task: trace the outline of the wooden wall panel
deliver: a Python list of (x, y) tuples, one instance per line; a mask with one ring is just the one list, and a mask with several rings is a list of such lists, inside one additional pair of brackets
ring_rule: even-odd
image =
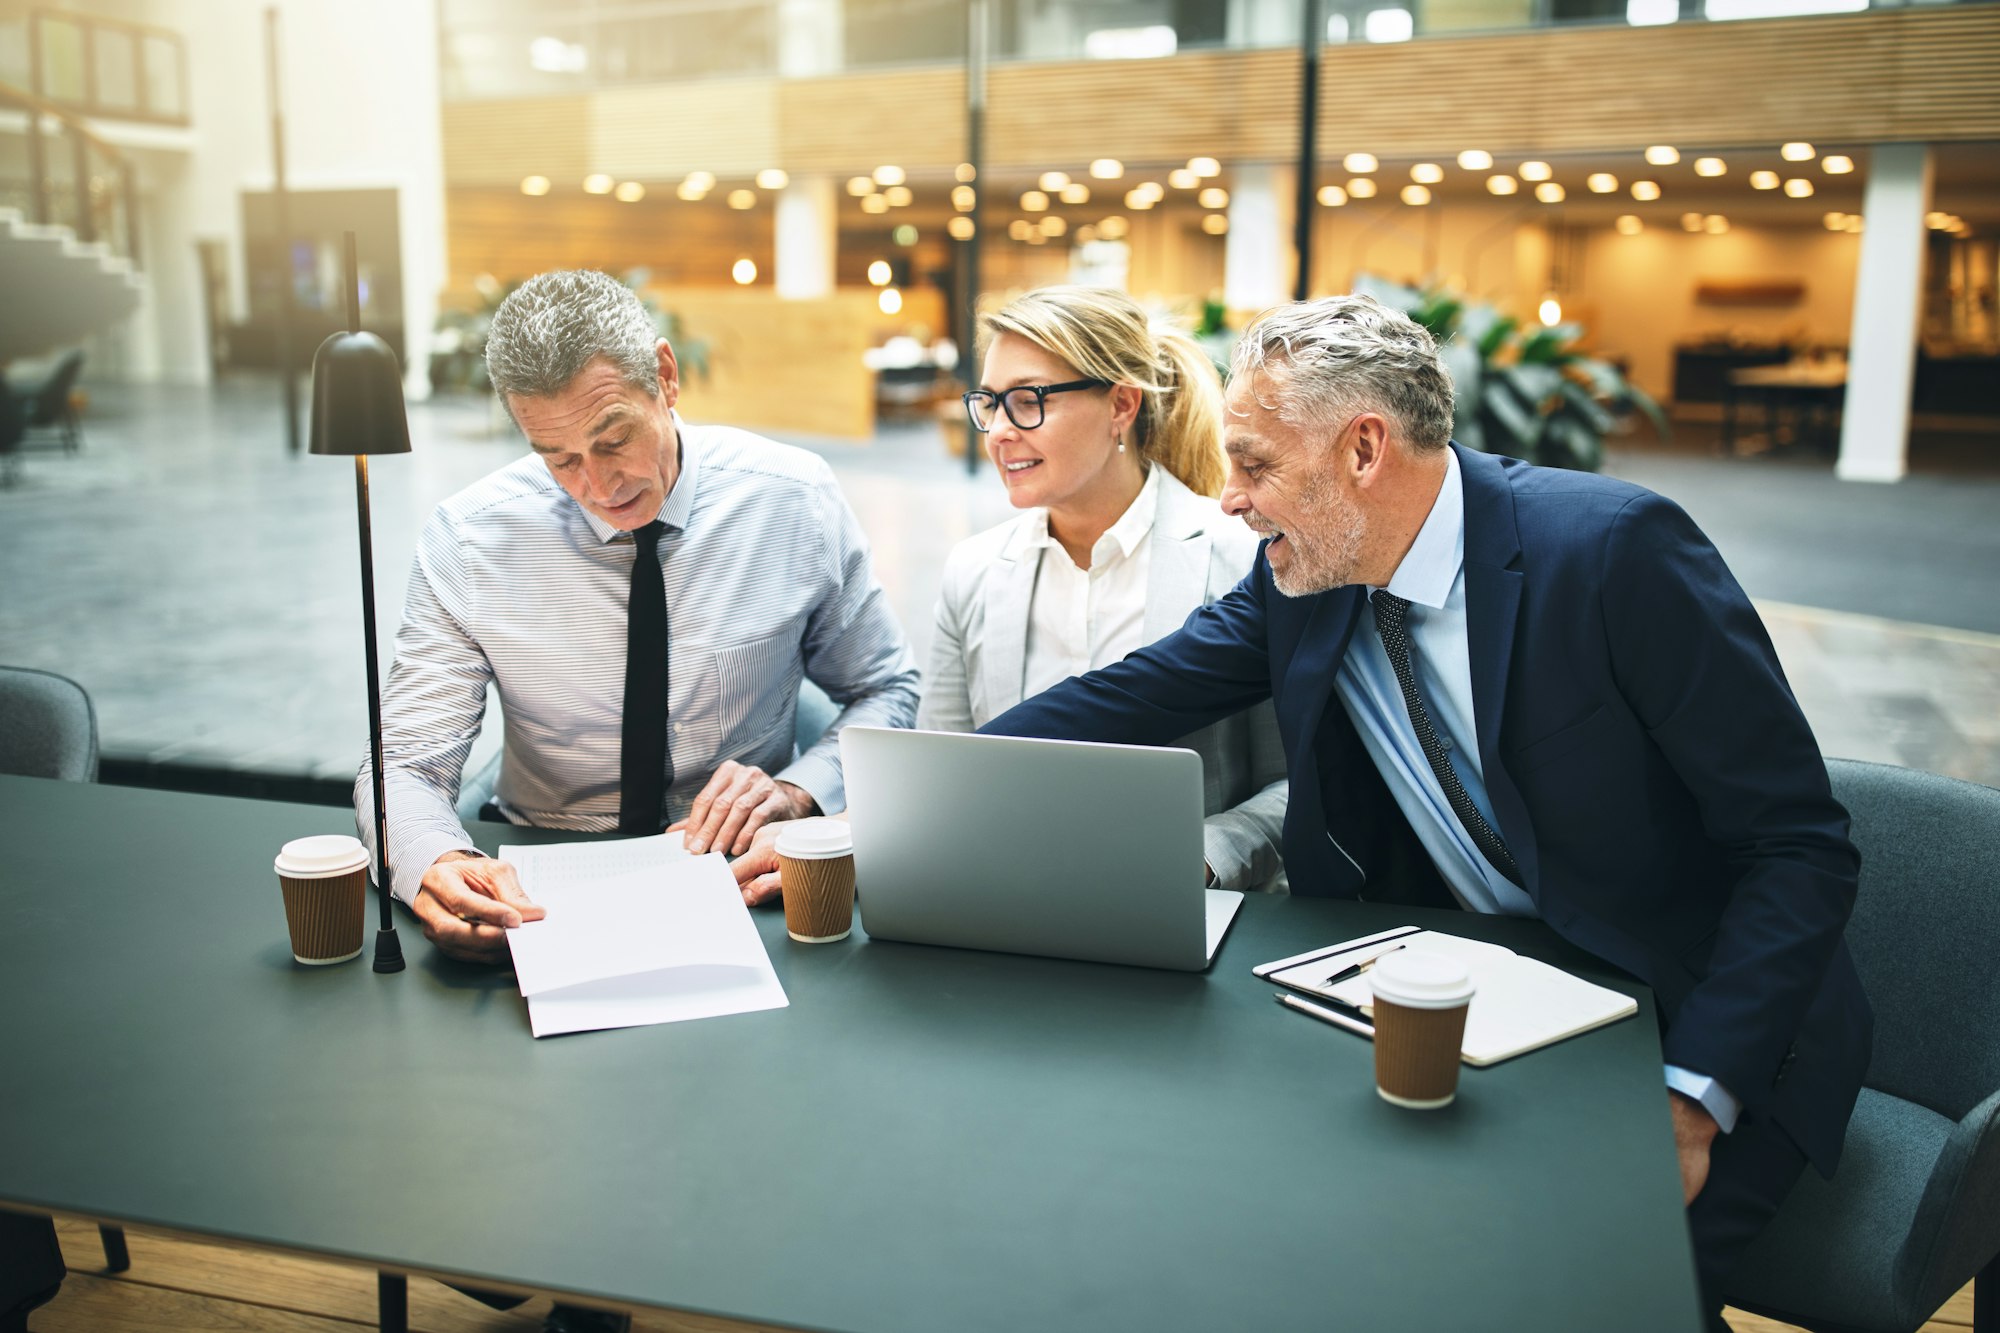
[(446, 203), (447, 257), (452, 288), (463, 289), (482, 273), (507, 282), (555, 268), (590, 267), (617, 273), (640, 267), (650, 268), (657, 283), (692, 286), (731, 286), (730, 268), (739, 257), (749, 257), (759, 266), (761, 282), (771, 281), (772, 219), (768, 210), (730, 211), (715, 195), (698, 204), (683, 203), (660, 190), (635, 205), (573, 192), (528, 199), (515, 189), (448, 189)]
[[(1719, 148), (1800, 139), (1845, 143), (2000, 139), (2000, 4), (1782, 20), (1562, 29), (1326, 47), (1322, 62), (1321, 143), (1329, 158), (1354, 147), (1388, 156), (1445, 154), (1474, 145), (1494, 151), (1625, 151), (1659, 142)], [(926, 66), (802, 80), (734, 79), (608, 91), (583, 97), (449, 104), (444, 108), (447, 181), (453, 185), (508, 184), (533, 171), (568, 181), (597, 169), (660, 184), (695, 168), (744, 177), (763, 165), (855, 175), (889, 161), (936, 178), (963, 159), (963, 72), (955, 66)], [(1205, 152), (1228, 161), (1286, 161), (1295, 153), (1298, 57), (1288, 49), (1192, 53), (1167, 59), (997, 65), (989, 75), (988, 162), (995, 167), (1079, 164), (1102, 155), (1153, 166)]]

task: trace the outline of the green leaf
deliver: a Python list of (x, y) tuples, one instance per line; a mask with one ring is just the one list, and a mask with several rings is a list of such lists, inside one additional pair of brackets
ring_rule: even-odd
[(1497, 316), (1477, 339), (1477, 346), (1483, 361), (1490, 363), (1508, 341), (1519, 326), (1519, 321), (1510, 316)]
[(1541, 418), (1524, 404), (1505, 378), (1495, 377), (1487, 380), (1480, 400), (1488, 415), (1487, 424), (1498, 428), (1488, 431), (1485, 443), (1487, 451), (1503, 453), (1518, 457), (1529, 457), (1538, 443), (1541, 431)]
[(1616, 418), (1592, 398), (1590, 394), (1574, 382), (1566, 379), (1562, 385), (1563, 406), (1558, 409), (1559, 413), (1574, 413), (1589, 430), (1600, 437), (1608, 433), (1616, 424)]
[(1563, 416), (1552, 419), (1549, 434), (1552, 447), (1542, 461), (1550, 465), (1592, 471), (1601, 467), (1603, 450), (1602, 438), (1582, 422), (1572, 417)]
[(1649, 420), (1663, 443), (1671, 439), (1671, 429), (1667, 416), (1657, 402), (1649, 394), (1619, 377), (1623, 386), (1618, 402), (1636, 409)]
[(1561, 371), (1547, 364), (1522, 363), (1497, 372), (1515, 389), (1523, 403), (1527, 404), (1540, 414), (1548, 399), (1559, 395), (1565, 383)]

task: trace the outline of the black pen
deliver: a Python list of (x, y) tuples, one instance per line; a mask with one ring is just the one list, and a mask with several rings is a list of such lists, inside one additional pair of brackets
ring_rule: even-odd
[(1319, 983), (1322, 987), (1331, 985), (1344, 981), (1365, 971), (1381, 957), (1390, 952), (1405, 948), (1405, 944), (1397, 944), (1383, 950), (1367, 959), (1349, 966), (1329, 976)]
[(1281, 994), (1276, 997), (1280, 1004), (1329, 1024), (1371, 1039), (1374, 1034), (1374, 1027), (1358, 1019), (1289, 994)]

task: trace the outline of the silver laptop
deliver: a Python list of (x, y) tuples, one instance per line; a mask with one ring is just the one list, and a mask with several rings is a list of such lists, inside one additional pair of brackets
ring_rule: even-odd
[(1200, 757), (1186, 750), (849, 726), (840, 733), (862, 923), (872, 938), (1192, 971), (1206, 969), (1242, 902), (1242, 893), (1204, 888), (1203, 777)]

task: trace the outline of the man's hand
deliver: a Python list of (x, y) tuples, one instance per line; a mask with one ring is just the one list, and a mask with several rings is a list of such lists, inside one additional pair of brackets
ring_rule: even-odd
[(668, 832), (685, 830), (685, 847), (690, 854), (701, 855), (712, 849), (738, 857), (748, 851), (754, 834), (768, 823), (806, 817), (817, 812), (816, 800), (796, 785), (773, 778), (759, 768), (725, 760), (693, 803), (687, 818), (668, 827)]
[(731, 866), (745, 903), (751, 907), (777, 899), (781, 892), (781, 879), (775, 845), (780, 829), (775, 825), (767, 825), (755, 834), (748, 850), (737, 858)]
[(520, 886), (514, 866), (457, 850), (441, 856), (425, 872), (412, 907), (423, 926), (424, 934), (446, 954), (466, 961), (498, 963), (509, 957), (504, 931), (545, 916), (545, 910), (531, 901)]
[(1691, 1204), (1704, 1188), (1709, 1173), (1711, 1143), (1719, 1131), (1717, 1123), (1699, 1102), (1677, 1091), (1669, 1091), (1672, 1119), (1684, 1191), (1684, 1204)]

